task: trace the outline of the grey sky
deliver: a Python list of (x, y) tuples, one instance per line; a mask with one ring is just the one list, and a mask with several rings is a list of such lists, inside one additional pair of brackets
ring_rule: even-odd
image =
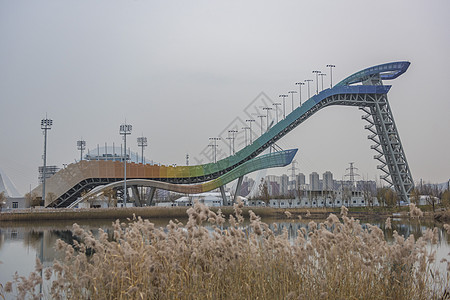
[[(134, 128), (129, 142), (133, 151), (137, 151), (136, 138), (143, 133), (150, 141), (145, 156), (158, 162), (184, 164), (186, 152), (195, 157), (208, 143), (208, 138), (218, 135), (261, 91), (278, 102), (278, 95), (297, 88), (294, 82), (314, 78), (311, 71), (318, 69), (328, 73), (325, 64), (335, 64), (332, 81), (336, 82), (357, 71), (373, 65), (399, 60), (410, 60), (411, 66), (405, 74), (393, 81), (389, 99), (414, 179), (444, 183), (450, 176), (449, 148), (450, 104), (447, 92), (450, 66), (450, 1), (150, 1), (136, 0), (20, 1), (0, 0), (0, 126), (1, 147), (0, 166), (23, 193), (37, 185), (37, 167), (42, 164), (43, 138), (39, 122), (46, 114), (55, 121), (48, 141), (48, 163), (59, 165), (72, 162), (80, 156), (75, 143), (82, 135), (91, 149), (106, 142), (120, 144), (119, 126), (126, 119)], [(341, 178), (350, 162), (355, 162), (360, 174), (371, 179), (379, 175), (361, 115), (356, 107), (332, 107), (322, 110), (283, 139), (280, 144), (283, 148), (300, 148), (296, 158), (303, 173), (332, 171), (337, 179)], [(270, 172), (276, 174), (288, 171), (281, 169)], [(329, 85), (329, 75), (323, 81)]]

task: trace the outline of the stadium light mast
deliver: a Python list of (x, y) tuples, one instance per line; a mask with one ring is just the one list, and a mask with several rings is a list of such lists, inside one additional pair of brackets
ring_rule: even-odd
[(209, 138), (209, 140), (213, 140), (215, 144), (210, 146), (214, 147), (213, 150), (213, 155), (214, 163), (218, 162), (217, 161), (217, 146), (218, 148), (217, 141), (222, 139), (219, 137), (213, 137)]
[(141, 161), (143, 165), (144, 163), (144, 157), (143, 152), (144, 154), (144, 148), (148, 146), (147, 139), (146, 137), (142, 136), (137, 138), (138, 147), (141, 147)]
[(304, 82), (297, 82), (294, 84), (299, 85), (299, 106), (303, 105), (302, 104), (301, 91), (301, 86), (305, 84)]
[(261, 133), (261, 137), (263, 133), (263, 123), (262, 119), (267, 116), (262, 115), (258, 115), (258, 116), (260, 119), (260, 123)]
[(246, 122), (249, 122), (250, 134), (250, 144), (252, 144), (252, 134), (253, 136), (252, 129), (252, 122), (256, 122), (255, 121), (254, 119), (247, 119)]
[(316, 96), (318, 93), (318, 77), (319, 73), (320, 73), (322, 72), (318, 70), (314, 70), (311, 72), (316, 74)]
[(284, 120), (286, 116), (285, 113), (285, 98), (289, 96), (285, 94), (283, 94), (278, 96), (281, 97), (283, 100), (283, 118)]
[(264, 107), (263, 110), (266, 110), (266, 132), (269, 128), (269, 110), (273, 110), (272, 109), (271, 107)]
[(132, 129), (132, 125), (126, 124), (127, 123), (120, 125), (119, 134), (122, 135), (123, 135), (124, 143), (124, 199), (123, 197), (124, 202), (124, 206), (126, 207), (127, 197), (127, 192), (126, 177), (127, 173), (126, 172), (127, 162), (128, 156), (127, 158), (126, 138), (126, 136), (131, 134)]
[(242, 128), (245, 132), (245, 146), (248, 146), (247, 139), (247, 130), (250, 130), (250, 127), (248, 126), (243, 127)]
[(291, 113), (294, 109), (294, 93), (298, 93), (295, 91), (289, 91), (288, 94), (289, 92), (292, 96), (292, 110)]
[(336, 66), (332, 64), (329, 64), (325, 66), (329, 68), (330, 68), (330, 88), (332, 88), (332, 68), (336, 67)]
[(44, 145), (43, 164), (44, 162), (43, 169), (43, 184), (42, 195), (42, 199), (45, 206), (45, 198), (46, 174), (46, 157), (47, 137), (47, 131), (51, 129), (53, 121), (53, 120), (47, 118), (47, 115), (46, 118), (41, 120), (41, 129), (44, 130)]
[(317, 75), (321, 76), (321, 90), (322, 92), (324, 88), (323, 83), (323, 77), (327, 75), (325, 73), (321, 73)]
[(282, 103), (274, 103), (271, 105), (275, 106), (276, 110), (276, 122), (278, 123), (279, 122), (278, 117), (278, 106), (282, 105), (280, 104)]
[(80, 150), (80, 161), (82, 161), (83, 155), (83, 151), (85, 150), (86, 146), (86, 141), (81, 138), (81, 140), (78, 140), (77, 143), (77, 149)]
[(314, 81), (312, 79), (308, 79), (303, 81), (307, 82), (308, 88), (308, 100), (310, 97), (310, 82)]

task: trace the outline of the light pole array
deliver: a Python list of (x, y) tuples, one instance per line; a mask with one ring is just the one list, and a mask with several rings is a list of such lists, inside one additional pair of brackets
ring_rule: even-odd
[(82, 139), (77, 141), (77, 149), (80, 150), (80, 161), (82, 161), (83, 155), (83, 151), (85, 150), (86, 146), (86, 141)]
[(283, 100), (283, 119), (285, 119), (285, 98), (289, 96), (285, 94), (283, 94), (278, 96), (281, 97)]
[(233, 137), (228, 137), (225, 139), (229, 140), (229, 144), (230, 156), (232, 155), (232, 143)]
[(330, 68), (330, 88), (332, 88), (332, 68), (336, 67), (335, 65), (329, 64), (325, 66)]
[(324, 88), (323, 85), (323, 77), (327, 75), (325, 73), (321, 73), (317, 75), (321, 76), (321, 90), (322, 92)]
[(268, 130), (269, 126), (269, 118), (268, 113), (269, 115), (269, 110), (273, 110), (272, 109), (271, 107), (264, 107), (263, 110), (266, 110), (266, 131)]
[(253, 136), (252, 129), (252, 122), (256, 122), (255, 121), (254, 119), (247, 119), (246, 122), (249, 122), (250, 134), (250, 144), (252, 144), (252, 134)]
[(298, 92), (295, 91), (289, 91), (288, 94), (289, 92), (292, 96), (292, 112), (294, 109), (294, 94)]
[(132, 125), (126, 124), (127, 123), (120, 125), (119, 134), (122, 135), (123, 135), (124, 143), (124, 154), (125, 152), (124, 159), (124, 195), (123, 202), (124, 200), (124, 205), (126, 208), (127, 196), (127, 186), (126, 182), (127, 176), (126, 178), (127, 172), (126, 174), (127, 168), (126, 170), (127, 164), (128, 155), (127, 157), (126, 138), (126, 136), (131, 134), (132, 129)]
[(232, 134), (232, 142), (233, 156), (235, 153), (235, 134), (239, 131), (237, 130), (230, 130), (227, 132)]
[(275, 106), (276, 112), (276, 122), (278, 123), (279, 122), (278, 117), (278, 106), (282, 105), (280, 104), (282, 103), (274, 103), (271, 105)]
[(299, 106), (303, 105), (302, 104), (301, 90), (301, 86), (305, 84), (304, 82), (297, 82), (294, 84), (299, 85)]
[(209, 145), (212, 146), (213, 146), (213, 150), (214, 152), (213, 151), (214, 156), (213, 154), (214, 163), (218, 162), (217, 161), (217, 151), (216, 153), (217, 145), (217, 141), (222, 139), (219, 137), (212, 137), (208, 139), (214, 141), (214, 145)]
[(248, 130), (251, 128), (247, 126), (246, 127), (242, 127), (243, 131), (244, 129), (245, 135), (245, 145), (248, 146), (247, 139), (247, 130)]
[(54, 120), (48, 119), (46, 118), (41, 120), (41, 129), (44, 130), (44, 148), (43, 163), (44, 161), (43, 170), (43, 182), (42, 199), (45, 206), (45, 196), (46, 176), (46, 155), (47, 135), (47, 131), (51, 129), (53, 121)]
[(318, 70), (315, 70), (311, 72), (316, 74), (316, 96), (318, 93), (318, 74), (322, 72)]
[(262, 119), (267, 116), (262, 115), (258, 115), (258, 116), (260, 119), (260, 123), (261, 133), (261, 137), (263, 133), (263, 123)]
[(148, 146), (147, 139), (147, 138), (142, 136), (137, 138), (138, 147), (141, 147), (141, 161), (143, 165), (144, 163), (144, 157), (143, 152), (144, 154), (144, 148)]
[(314, 81), (312, 79), (308, 79), (303, 81), (307, 82), (308, 88), (308, 99), (310, 99), (310, 82)]

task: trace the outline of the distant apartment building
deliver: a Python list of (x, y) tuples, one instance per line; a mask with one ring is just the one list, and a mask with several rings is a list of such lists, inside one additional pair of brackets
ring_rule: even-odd
[(242, 183), (239, 193), (240, 196), (247, 197), (250, 193), (254, 186), (255, 182), (252, 178), (246, 177), (245, 177)]
[(334, 190), (334, 186), (333, 175), (330, 171), (325, 171), (327, 172), (323, 173), (323, 187), (322, 189), (326, 191), (330, 191)]
[(306, 182), (305, 175), (303, 173), (299, 173), (296, 177), (297, 177), (297, 184), (298, 186), (302, 186), (306, 184)]
[(319, 176), (317, 172), (313, 172), (309, 175), (310, 177), (310, 189), (311, 191), (315, 191), (320, 190), (320, 183)]
[(280, 176), (280, 190), (281, 188), (280, 194), (283, 195), (288, 195), (289, 193), (289, 176), (288, 176), (285, 174), (284, 174)]

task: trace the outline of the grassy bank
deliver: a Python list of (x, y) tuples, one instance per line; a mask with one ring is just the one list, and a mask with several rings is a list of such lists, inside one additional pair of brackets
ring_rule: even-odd
[[(35, 209), (19, 210), (0, 213), (0, 222), (23, 221), (66, 220), (93, 220), (97, 219), (114, 220), (118, 219), (123, 220), (137, 216), (147, 219), (164, 218), (168, 219), (185, 218), (189, 207), (135, 207), (131, 208), (106, 208), (84, 209)], [(261, 217), (280, 218), (286, 218), (286, 210), (295, 218), (300, 217), (310, 219), (326, 219), (330, 213), (339, 214), (339, 208), (290, 208), (252, 207), (243, 207), (242, 211), (243, 217), (249, 217), (249, 210), (251, 210)], [(362, 220), (369, 219), (385, 219), (393, 216), (394, 213), (396, 217), (408, 217), (408, 207), (396, 207), (392, 208), (384, 207), (350, 207), (348, 215)], [(227, 216), (233, 213), (233, 208), (230, 206), (221, 208), (222, 213)], [(421, 207), (425, 212), (425, 217), (434, 217), (429, 207)], [(217, 208), (211, 208), (212, 212), (217, 212)]]

